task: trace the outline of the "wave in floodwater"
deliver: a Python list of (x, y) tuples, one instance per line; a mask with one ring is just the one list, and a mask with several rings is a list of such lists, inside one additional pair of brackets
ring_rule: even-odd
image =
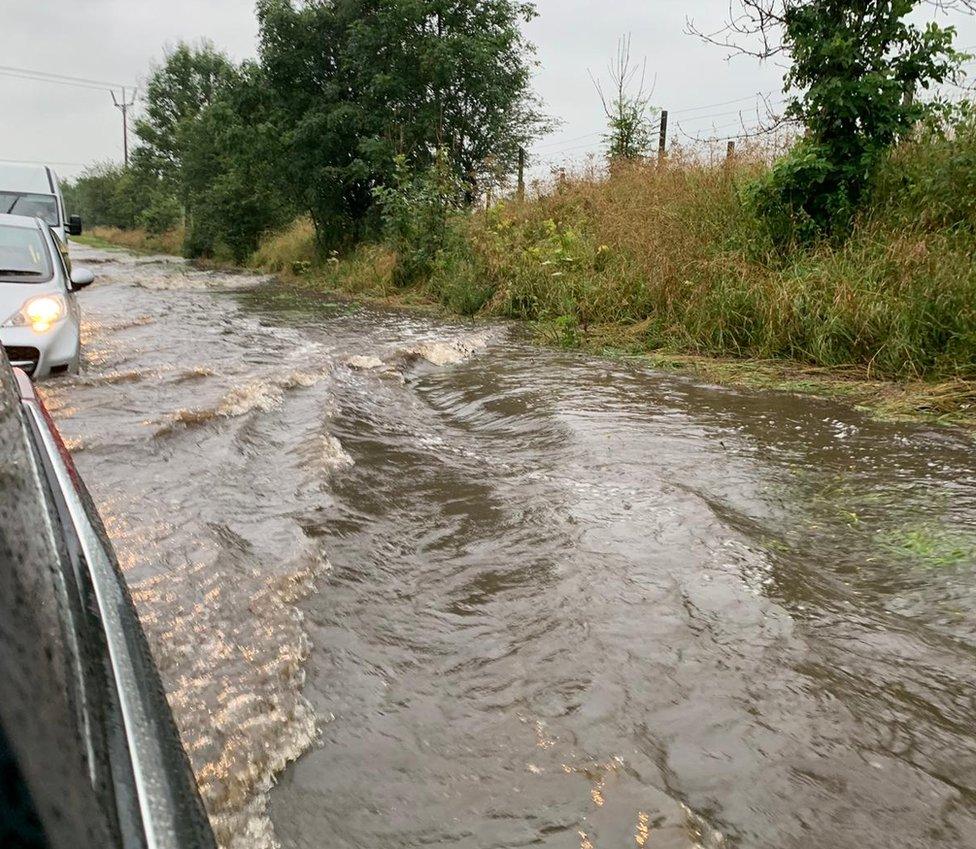
[[(287, 393), (311, 389), (329, 376), (334, 363), (322, 346), (302, 346), (296, 336), (265, 329), (210, 292), (256, 284), (240, 277), (223, 280), (172, 261), (146, 261), (115, 254), (101, 257), (99, 283), (84, 295), (85, 366), (80, 376), (46, 384), (43, 393), (99, 503), (129, 581), (221, 846), (252, 849), (276, 846), (265, 806), (273, 776), (311, 744), (317, 733), (314, 713), (300, 693), (310, 644), (296, 602), (312, 593), (329, 567), (324, 550), (303, 530), (296, 478), (305, 468), (289, 447), (264, 438), (262, 416), (278, 412)], [(303, 399), (314, 422), (307, 437), (322, 444), (321, 475), (340, 465), (341, 449), (328, 431), (328, 393)]]
[[(298, 602), (316, 590), (329, 568), (326, 552), (306, 524), (332, 474), (352, 466), (353, 460), (329, 429), (335, 375), (351, 360), (289, 328), (268, 327), (225, 295), (261, 285), (265, 278), (202, 272), (171, 258), (141, 258), (76, 249), (99, 266), (99, 281), (83, 297), (84, 366), (80, 375), (46, 384), (42, 391), (101, 508), (132, 589), (220, 844), (229, 849), (263, 849), (277, 845), (266, 808), (273, 777), (317, 739), (317, 717), (301, 693), (310, 643)], [(457, 337), (414, 344), (403, 350), (383, 348), (375, 366), (397, 376), (419, 359), (432, 364), (458, 362), (485, 342)]]
[(133, 591), (221, 845), (235, 849), (373, 847), (760, 849), (955, 849), (976, 844), (976, 456), (970, 440), (946, 431), (878, 424), (828, 402), (704, 386), (630, 364), (525, 346), (506, 331), (370, 309), (288, 291), (262, 278), (197, 271), (183, 262), (96, 253), (102, 276), (83, 296), (87, 364), (80, 377), (47, 383), (45, 396), (105, 517)]

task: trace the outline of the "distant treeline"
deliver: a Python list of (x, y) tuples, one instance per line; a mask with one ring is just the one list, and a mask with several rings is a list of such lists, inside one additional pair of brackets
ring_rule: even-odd
[(520, 150), (542, 129), (544, 120), (530, 89), (532, 49), (523, 36), (521, 25), (535, 15), (534, 3), (517, 0), (339, 0), (327, 3), (258, 0), (259, 60), (236, 65), (208, 43), (178, 45), (149, 76), (142, 115), (135, 124), (136, 144), (129, 167), (107, 164), (92, 167), (68, 188), (69, 204), (91, 223), (158, 233), (185, 225), (185, 249), (189, 255), (226, 255), (239, 261), (255, 249), (262, 234), (305, 214), (313, 221), (323, 251), (350, 244), (382, 228), (384, 191), (410, 191), (415, 179), (437, 188), (439, 205), (463, 206), (472, 202), (487, 185), (513, 170)]

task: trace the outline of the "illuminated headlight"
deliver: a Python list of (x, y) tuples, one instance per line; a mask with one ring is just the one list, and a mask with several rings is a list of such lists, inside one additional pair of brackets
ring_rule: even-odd
[(64, 297), (60, 295), (44, 295), (28, 300), (18, 312), (5, 322), (4, 326), (12, 327), (21, 326), (29, 326), (37, 333), (45, 333), (55, 324), (63, 319), (67, 313), (67, 305)]

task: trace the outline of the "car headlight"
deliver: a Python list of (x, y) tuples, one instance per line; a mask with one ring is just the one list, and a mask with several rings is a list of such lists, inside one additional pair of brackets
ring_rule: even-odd
[(28, 300), (20, 310), (5, 322), (4, 326), (30, 326), (36, 333), (45, 333), (55, 324), (63, 319), (67, 313), (67, 304), (65, 298), (60, 295), (43, 295)]

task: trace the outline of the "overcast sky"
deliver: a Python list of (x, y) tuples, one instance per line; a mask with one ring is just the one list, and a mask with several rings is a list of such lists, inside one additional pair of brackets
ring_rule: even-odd
[[(107, 92), (14, 78), (4, 69), (23, 68), (134, 86), (143, 80), (151, 63), (160, 59), (167, 44), (206, 37), (238, 60), (255, 54), (256, 26), (252, 0), (0, 0), (0, 159), (50, 162), (68, 177), (92, 161), (122, 158), (121, 119)], [(528, 35), (538, 48), (537, 90), (551, 115), (562, 120), (562, 126), (533, 150), (534, 171), (565, 160), (579, 161), (600, 148), (601, 106), (588, 72), (606, 80), (606, 68), (621, 35), (631, 33), (634, 58), (647, 58), (649, 76), (655, 83), (653, 102), (670, 110), (673, 129), (704, 137), (729, 135), (741, 131), (740, 108), (747, 123), (756, 121), (755, 95), (781, 89), (781, 68), (742, 57), (728, 62), (722, 49), (706, 45), (685, 33), (688, 15), (704, 30), (720, 27), (729, 9), (725, 0), (539, 0), (539, 17), (528, 26)], [(976, 46), (976, 20), (960, 17), (958, 46)]]

